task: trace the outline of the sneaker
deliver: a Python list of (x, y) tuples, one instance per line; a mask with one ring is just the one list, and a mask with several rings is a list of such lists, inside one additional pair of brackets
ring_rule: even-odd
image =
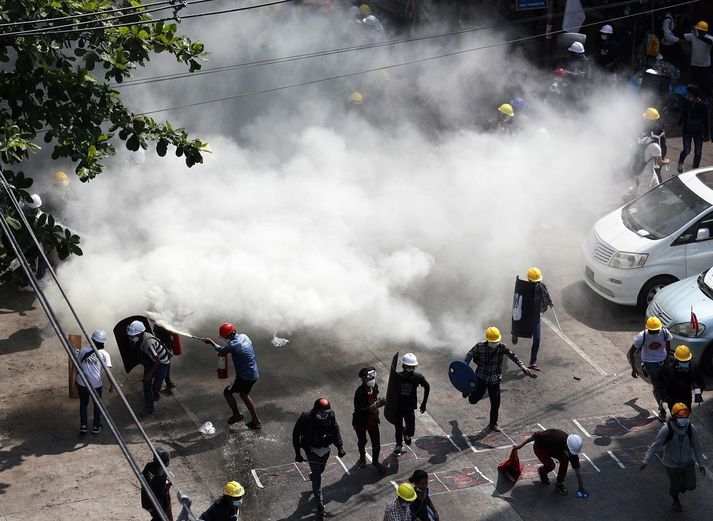
[(546, 472), (544, 472), (544, 467), (540, 467), (538, 468), (538, 472), (540, 479), (540, 481), (544, 484), (548, 484), (551, 482)]
[(672, 510), (675, 512), (682, 512), (683, 509), (681, 504), (680, 501), (674, 501), (672, 505)]
[(325, 509), (324, 504), (320, 503), (318, 503), (317, 508), (317, 514), (321, 516), (325, 513)]
[(402, 445), (398, 444), (394, 447), (393, 454), (398, 456), (399, 455), (403, 453)]
[(677, 166), (677, 172), (680, 173), (678, 174), (683, 173), (684, 166), (682, 162), (681, 164), (680, 161)]
[(408, 435), (404, 435), (403, 437), (406, 445), (409, 446), (411, 445), (412, 440), (411, 436)]
[(177, 386), (171, 381), (167, 381), (165, 382), (166, 386), (166, 389), (170, 390), (175, 388)]
[(366, 460), (365, 456), (360, 456), (360, 457), (356, 463), (356, 467), (359, 468), (365, 468), (367, 463)]
[(246, 425), (249, 429), (254, 430), (260, 430), (261, 428), (261, 423), (259, 422), (251, 421), (247, 423), (246, 424)]
[(103, 429), (102, 425), (96, 425), (98, 426), (94, 426), (92, 430), (92, 434), (96, 435), (100, 433)]
[(241, 413), (237, 413), (239, 414), (234, 415), (227, 419), (227, 423), (231, 425), (240, 421), (244, 419), (244, 417)]
[(497, 423), (493, 423), (488, 426), (488, 429), (493, 432), (501, 432), (502, 430)]
[(561, 495), (566, 495), (568, 494), (568, 490), (563, 483), (564, 482), (557, 482), (555, 488)]
[(160, 391), (167, 395), (169, 395), (169, 396), (173, 394), (172, 388), (169, 388), (168, 386), (166, 387), (165, 387)]
[(387, 468), (382, 464), (376, 461), (375, 461), (371, 463), (381, 475), (382, 473), (382, 475), (387, 473)]
[(533, 363), (529, 365), (528, 366), (529, 369), (537, 371), (541, 371), (541, 367), (536, 363)]
[(85, 425), (81, 425), (80, 428), (79, 434), (82, 435), (83, 435), (87, 434), (88, 430), (87, 426)]

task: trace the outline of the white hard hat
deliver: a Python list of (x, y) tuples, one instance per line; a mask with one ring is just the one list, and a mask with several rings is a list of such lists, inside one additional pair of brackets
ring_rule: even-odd
[(136, 336), (146, 331), (146, 326), (140, 321), (136, 320), (131, 322), (127, 328), (127, 334), (130, 336)]
[(584, 54), (585, 50), (584, 46), (581, 42), (575, 41), (569, 46), (568, 50), (571, 52), (578, 54)]
[(374, 28), (378, 26), (378, 22), (377, 18), (373, 15), (368, 15), (363, 19), (364, 24), (370, 27)]
[(101, 344), (106, 343), (107, 339), (107, 335), (105, 331), (100, 329), (96, 329), (92, 334), (90, 338), (96, 342), (103, 343)]
[(578, 455), (581, 451), (583, 443), (582, 439), (579, 435), (573, 434), (568, 435), (566, 442), (569, 452), (573, 455)]
[(356, 16), (360, 15), (360, 11), (358, 6), (353, 5), (353, 6), (350, 7), (349, 12), (351, 15)]
[(37, 209), (41, 207), (42, 203), (41, 197), (37, 194), (32, 194), (31, 197), (32, 202), (27, 204), (28, 207), (32, 209)]
[(658, 73), (655, 69), (649, 68), (650, 69), (646, 69), (645, 72), (647, 74), (658, 75)]
[(607, 24), (606, 24), (600, 29), (600, 33), (605, 34), (613, 34), (613, 29), (611, 25)]
[(418, 361), (416, 356), (412, 353), (407, 353), (403, 356), (401, 361), (403, 365), (410, 366), (416, 366), (418, 365)]

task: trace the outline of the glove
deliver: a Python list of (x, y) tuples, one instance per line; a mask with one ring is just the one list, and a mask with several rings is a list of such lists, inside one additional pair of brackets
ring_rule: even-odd
[(423, 414), (426, 412), (426, 404), (424, 403), (422, 403), (420, 409), (420, 413)]
[(296, 453), (295, 456), (295, 461), (299, 463), (304, 462), (304, 458), (302, 457), (301, 453)]
[(698, 393), (694, 395), (694, 402), (697, 403), (702, 403), (703, 401), (702, 394)]
[(338, 451), (338, 457), (343, 458), (346, 454), (346, 452), (342, 449), (344, 448), (339, 448)]
[(638, 378), (638, 374), (636, 370), (634, 369), (632, 369), (631, 376), (634, 378)]

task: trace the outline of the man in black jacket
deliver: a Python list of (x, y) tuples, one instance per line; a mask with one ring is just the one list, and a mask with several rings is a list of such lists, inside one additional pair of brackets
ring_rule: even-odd
[[(164, 512), (171, 521), (173, 519), (172, 515), (171, 502), (169, 491), (171, 484), (163, 468), (157, 459), (154, 456), (154, 460), (146, 464), (142, 473)], [(145, 489), (142, 486), (141, 493), (141, 499), (142, 507), (152, 515), (151, 521), (157, 521), (161, 520), (160, 514), (155, 509)], [(170, 460), (170, 454), (168, 448), (158, 445), (155, 450), (164, 466), (168, 467)]]
[(700, 372), (696, 367), (692, 365), (692, 355), (689, 347), (684, 345), (679, 345), (674, 352), (674, 357), (670, 364), (665, 368), (661, 378), (664, 385), (667, 403), (670, 409), (677, 403), (683, 403), (690, 411), (692, 403), (692, 390), (695, 395), (695, 402), (700, 404), (703, 400), (701, 395), (704, 388), (704, 381)]
[(200, 517), (200, 521), (237, 521), (240, 508), (242, 505), (243, 498), (245, 491), (241, 484), (235, 481), (229, 481), (224, 488), (223, 495), (210, 506)]
[(368, 433), (372, 447), (372, 464), (382, 474), (386, 472), (386, 468), (379, 462), (380, 449), (379, 408), (385, 405), (385, 400), (378, 398), (379, 390), (376, 380), (376, 371), (374, 367), (365, 367), (358, 372), (362, 383), (357, 389), (354, 396), (354, 410), (352, 424), (357, 436), (358, 448), (360, 457), (357, 463), (358, 467), (362, 468), (366, 466), (366, 454), (365, 450)]
[(311, 471), (309, 475), (312, 485), (313, 492), (317, 505), (317, 510), (320, 515), (324, 513), (324, 505), (321, 487), (321, 476), (325, 469), (330, 453), (330, 445), (335, 445), (338, 450), (338, 457), (345, 456), (340, 430), (329, 402), (325, 397), (315, 400), (312, 410), (302, 413), (295, 425), (292, 436), (295, 453), (295, 461), (299, 463), (305, 461), (301, 454), (303, 448)]
[(395, 440), (396, 444), (393, 453), (397, 456), (403, 452), (402, 442), (409, 446), (415, 433), (415, 411), (418, 405), (417, 386), (425, 388), (420, 408), (421, 414), (425, 414), (430, 390), (430, 385), (424, 376), (416, 371), (418, 364), (417, 357), (412, 353), (406, 353), (402, 358), (402, 372), (398, 374), (400, 381), (400, 392), (398, 406), (398, 421), (395, 425)]
[(691, 142), (693, 142), (694, 150), (692, 169), (699, 168), (702, 155), (703, 142), (709, 135), (709, 120), (708, 109), (705, 103), (701, 100), (699, 87), (696, 85), (687, 85), (688, 97), (688, 101), (682, 107), (682, 111), (678, 123), (682, 128), (682, 143), (683, 147), (678, 162), (677, 169), (679, 173), (683, 173), (684, 162), (691, 149)]

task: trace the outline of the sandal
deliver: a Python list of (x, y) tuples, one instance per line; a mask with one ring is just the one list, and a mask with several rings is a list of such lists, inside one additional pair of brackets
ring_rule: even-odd
[(539, 365), (535, 363), (536, 364), (531, 364), (528, 366), (528, 370), (529, 369), (537, 371), (541, 371), (541, 369)]

